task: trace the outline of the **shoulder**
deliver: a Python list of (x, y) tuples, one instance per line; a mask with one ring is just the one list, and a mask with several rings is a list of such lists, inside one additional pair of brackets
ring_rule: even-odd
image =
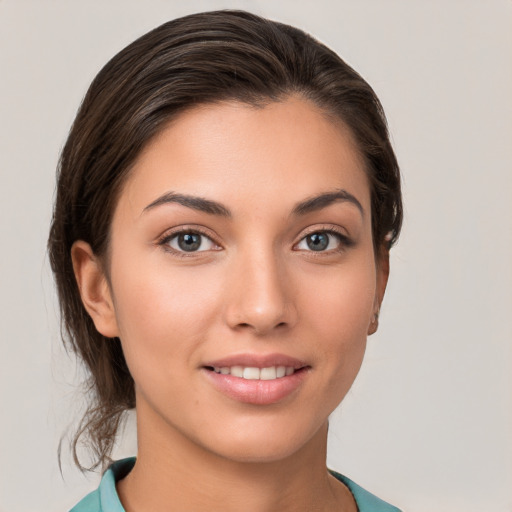
[(401, 512), (399, 509), (382, 500), (366, 490), (348, 478), (334, 471), (330, 470), (330, 473), (336, 478), (347, 486), (353, 495), (357, 505), (359, 512)]
[(76, 505), (69, 512), (125, 512), (119, 499), (116, 489), (116, 482), (128, 474), (135, 464), (135, 458), (128, 458), (116, 462), (109, 467), (109, 469), (105, 472), (97, 489), (86, 496)]

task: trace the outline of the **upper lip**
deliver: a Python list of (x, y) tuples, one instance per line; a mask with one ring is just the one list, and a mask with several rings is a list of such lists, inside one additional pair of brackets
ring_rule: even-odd
[(203, 367), (227, 367), (240, 366), (247, 367), (266, 368), (274, 366), (279, 366), (292, 367), (296, 370), (308, 365), (302, 361), (296, 358), (283, 354), (254, 354), (245, 353), (241, 354), (235, 354), (225, 357), (207, 362)]

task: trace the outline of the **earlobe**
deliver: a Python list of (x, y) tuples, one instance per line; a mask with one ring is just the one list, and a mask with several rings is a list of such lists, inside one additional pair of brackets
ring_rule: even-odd
[(110, 338), (119, 336), (117, 323), (113, 301), (108, 283), (97, 257), (94, 254), (89, 244), (83, 241), (76, 241), (71, 248), (71, 254), (74, 272), (80, 293), (83, 305), (93, 321), (97, 330), (103, 335)]
[(382, 248), (376, 262), (376, 288), (373, 313), (368, 329), (368, 335), (374, 334), (378, 330), (378, 325), (380, 309), (384, 297), (389, 275), (389, 251), (383, 247)]
[(372, 317), (372, 319), (368, 328), (367, 334), (370, 335), (374, 334), (377, 331), (378, 327), (379, 310), (377, 309), (374, 313)]

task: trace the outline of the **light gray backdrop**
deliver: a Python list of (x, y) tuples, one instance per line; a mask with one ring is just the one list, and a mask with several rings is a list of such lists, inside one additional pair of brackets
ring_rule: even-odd
[[(379, 333), (370, 339), (364, 368), (342, 407), (334, 413), (331, 424), (329, 464), (377, 494), (411, 512), (510, 512), (512, 508), (512, 150), (512, 2), (508, 0), (350, 0), (280, 1), (49, 0), (0, 0), (0, 431), (0, 512), (65, 511), (98, 483), (98, 474), (85, 478), (73, 468), (68, 453), (64, 453), (63, 478), (57, 467), (56, 451), (59, 437), (78, 409), (80, 371), (61, 348), (55, 298), (45, 250), (58, 152), (89, 81), (111, 56), (142, 33), (171, 18), (197, 11), (218, 8), (243, 8), (302, 27), (335, 49), (373, 85), (386, 109), (404, 177), (406, 219), (402, 239), (392, 255), (392, 272)], [(116, 456), (132, 453), (136, 450), (131, 427)]]

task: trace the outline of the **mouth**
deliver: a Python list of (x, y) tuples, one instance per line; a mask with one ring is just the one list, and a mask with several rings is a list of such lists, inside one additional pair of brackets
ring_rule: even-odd
[(206, 364), (202, 368), (207, 379), (216, 390), (229, 398), (238, 402), (259, 405), (269, 405), (283, 400), (298, 391), (309, 374), (310, 366), (296, 359), (285, 356), (275, 355), (262, 356), (238, 355)]

